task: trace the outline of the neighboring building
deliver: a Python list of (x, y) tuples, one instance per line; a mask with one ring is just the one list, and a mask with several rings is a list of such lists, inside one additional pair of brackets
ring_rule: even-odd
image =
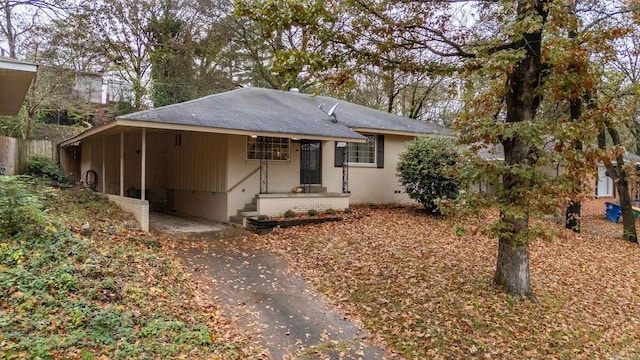
[(91, 104), (104, 104), (103, 95), (103, 73), (83, 72), (74, 72), (73, 75), (74, 80), (73, 95), (76, 101)]
[(290, 209), (297, 211), (333, 209), (340, 210), (355, 204), (407, 203), (411, 201), (397, 180), (396, 167), (399, 153), (405, 150), (406, 142), (423, 135), (453, 136), (447, 128), (390, 114), (333, 98), (258, 88), (243, 88), (190, 101), (121, 116), (104, 125), (93, 128), (62, 143), (61, 158), (64, 167), (73, 168), (73, 156), (64, 157), (79, 148), (79, 164), (82, 174), (90, 174), (96, 189), (138, 214), (144, 229), (149, 207), (221, 221), (240, 220), (237, 215), (279, 215)]
[[(614, 185), (613, 179), (607, 175), (607, 171), (604, 164), (598, 164), (598, 177), (596, 181), (596, 196), (602, 198), (612, 197), (613, 198), (617, 197), (617, 190)], [(640, 174), (640, 155), (625, 153), (623, 156), (625, 164), (631, 164), (635, 165), (636, 169)], [(632, 200), (640, 201), (640, 184), (637, 180), (635, 183), (630, 183), (630, 191)]]

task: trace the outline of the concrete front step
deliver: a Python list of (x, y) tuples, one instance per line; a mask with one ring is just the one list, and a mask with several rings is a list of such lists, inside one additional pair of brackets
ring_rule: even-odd
[(247, 203), (249, 204), (245, 204), (243, 212), (244, 211), (257, 211), (257, 203)]
[(241, 210), (237, 213), (241, 216), (246, 217), (256, 217), (260, 215), (257, 211), (251, 211)]

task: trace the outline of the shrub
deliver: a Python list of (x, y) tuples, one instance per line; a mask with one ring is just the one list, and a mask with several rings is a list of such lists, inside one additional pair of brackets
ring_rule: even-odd
[(62, 185), (68, 185), (70, 181), (59, 166), (49, 158), (44, 155), (36, 154), (30, 157), (27, 163), (27, 173), (30, 175), (50, 180)]
[(290, 209), (288, 210), (282, 215), (286, 218), (292, 218), (296, 216), (296, 213), (292, 210)]
[(401, 154), (397, 167), (397, 174), (408, 195), (420, 203), (430, 212), (440, 214), (439, 206), (443, 200), (456, 198), (459, 191), (459, 183), (451, 173), (452, 167), (457, 163), (458, 153), (451, 140), (439, 138), (419, 138), (409, 143), (406, 151)]
[(330, 215), (336, 215), (337, 211), (331, 208), (330, 208), (326, 210), (325, 209), (325, 214)]
[(318, 215), (318, 211), (314, 209), (311, 209), (307, 211), (307, 215), (310, 216), (316, 216)]
[(33, 196), (19, 177), (3, 177), (0, 177), (0, 239), (17, 235), (30, 236), (36, 236), (46, 224), (45, 215), (40, 202), (37, 197)]

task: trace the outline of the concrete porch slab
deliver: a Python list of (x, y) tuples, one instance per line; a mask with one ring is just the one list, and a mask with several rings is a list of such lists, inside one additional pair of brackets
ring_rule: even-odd
[(187, 234), (213, 232), (227, 229), (229, 227), (217, 221), (194, 217), (180, 216), (165, 213), (155, 212), (151, 212), (149, 221), (150, 223), (150, 228), (168, 234)]

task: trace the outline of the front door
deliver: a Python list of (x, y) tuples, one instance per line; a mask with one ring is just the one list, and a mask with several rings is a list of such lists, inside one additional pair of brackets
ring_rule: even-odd
[(304, 185), (321, 185), (321, 142), (314, 140), (302, 140), (300, 147), (300, 167), (301, 171), (300, 178), (300, 183)]

